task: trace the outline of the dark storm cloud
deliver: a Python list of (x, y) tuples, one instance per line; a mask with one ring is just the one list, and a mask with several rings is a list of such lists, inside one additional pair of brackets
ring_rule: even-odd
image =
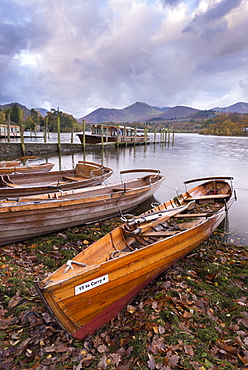
[(202, 104), (223, 105), (222, 100), (233, 103), (232, 99), (243, 100), (247, 85), (247, 26), (248, 5), (240, 0), (183, 0), (72, 0), (1, 0), (0, 17), (0, 104), (17, 101), (30, 107), (56, 107), (80, 117), (99, 107), (111, 107), (122, 108), (136, 101), (143, 101), (149, 104), (163, 106), (178, 105), (205, 106)]
[(28, 44), (28, 39), (25, 37), (26, 29), (25, 25), (19, 23), (19, 18), (23, 18), (22, 8), (17, 6), (15, 7), (12, 3), (9, 7), (6, 1), (2, 1), (0, 8), (0, 55), (12, 55), (22, 49), (26, 48)]
[(161, 3), (164, 7), (168, 5), (170, 6), (174, 6), (178, 5), (181, 1), (182, 0), (160, 0)]
[(206, 36), (208, 32), (212, 34), (213, 32), (224, 31), (227, 27), (227, 21), (223, 18), (227, 15), (234, 9), (239, 7), (243, 0), (222, 0), (221, 2), (217, 3), (204, 12), (197, 14), (194, 18), (184, 30), (184, 32), (200, 32)]

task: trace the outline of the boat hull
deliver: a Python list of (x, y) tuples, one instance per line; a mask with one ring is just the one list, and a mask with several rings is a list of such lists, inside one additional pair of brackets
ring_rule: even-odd
[(141, 179), (127, 181), (126, 184), (132, 184), (133, 189), (123, 189), (123, 183), (112, 184), (108, 186), (102, 185), (59, 194), (55, 193), (50, 194), (55, 198), (50, 199), (47, 193), (45, 201), (42, 194), (39, 198), (26, 197), (24, 201), (10, 202), (5, 201), (1, 203), (0, 210), (0, 245), (8, 244), (57, 231), (82, 224), (89, 223), (109, 218), (132, 209), (152, 196), (164, 180), (164, 176), (158, 176), (153, 183), (145, 182)]
[[(119, 140), (120, 143), (136, 143), (134, 142), (140, 143), (144, 143), (148, 141), (149, 139), (150, 138), (141, 137), (137, 136), (136, 138), (132, 136), (132, 137), (125, 136), (127, 137), (120, 136), (119, 139), (117, 140), (117, 136), (114, 137), (110, 136), (106, 137), (106, 136), (101, 137), (101, 135), (93, 135), (86, 134), (85, 137), (85, 143), (88, 144), (93, 144), (108, 143), (106, 142), (113, 143), (118, 143), (116, 142)], [(77, 134), (81, 142), (82, 144), (83, 142), (83, 134)]]
[[(172, 237), (152, 245), (139, 251), (130, 253), (128, 257), (120, 257), (106, 264), (102, 264), (99, 268), (87, 275), (86, 281), (91, 281), (103, 276), (108, 275), (109, 282), (79, 295), (74, 295), (75, 287), (79, 285), (78, 277), (73, 281), (68, 280), (68, 286), (65, 284), (57, 289), (53, 286), (53, 292), (49, 292), (41, 290), (47, 304), (53, 307), (55, 306), (50, 303), (56, 299), (57, 311), (53, 312), (57, 317), (67, 312), (66, 320), (62, 320), (62, 326), (74, 337), (78, 339), (83, 339), (88, 335), (93, 333), (113, 318), (146, 286), (159, 275), (209, 237), (213, 231), (223, 220), (226, 215), (223, 214), (210, 220), (198, 227), (192, 229), (175, 237)], [(76, 325), (72, 318), (76, 318), (78, 325)], [(58, 316), (58, 311), (62, 312)]]
[(19, 166), (21, 164), (21, 160), (14, 160), (10, 161), (1, 161), (0, 164), (0, 168), (13, 167)]
[(51, 170), (54, 166), (54, 164), (50, 163), (40, 163), (42, 164), (34, 165), (28, 165), (18, 166), (12, 167), (10, 166), (3, 168), (0, 167), (0, 175), (3, 174), (22, 173), (27, 173), (42, 172), (46, 172)]
[[(99, 185), (111, 176), (113, 172), (110, 168), (106, 167), (90, 162), (80, 161), (76, 166), (76, 170), (53, 171), (45, 173), (30, 173), (9, 175), (8, 178), (0, 175), (0, 199), (30, 196), (28, 195), (46, 194), (52, 191), (64, 191), (74, 189), (78, 189), (91, 186)], [(80, 173), (76, 172), (78, 168)]]
[[(148, 284), (173, 264), (186, 255), (210, 236), (226, 217), (227, 212), (233, 201), (230, 189), (221, 180), (218, 184), (220, 190), (205, 188), (200, 195), (197, 188), (193, 188), (191, 192), (185, 192), (181, 197), (183, 206), (176, 207), (175, 198), (138, 217), (135, 221), (139, 227), (129, 231), (134, 225), (134, 221), (130, 222), (128, 229), (125, 225), (117, 228), (93, 244), (47, 278), (36, 284), (37, 289), (51, 312), (61, 326), (76, 339), (84, 339), (88, 334), (92, 334), (113, 318)], [(177, 219), (182, 228), (166, 231), (170, 218), (173, 219), (172, 226)], [(138, 239), (140, 247), (130, 248), (135, 245)], [(202, 213), (202, 207), (206, 207), (207, 213)], [(200, 203), (196, 209), (196, 201)], [(147, 245), (145, 241), (150, 240)]]
[[(102, 142), (103, 139), (104, 144), (106, 142), (117, 142), (117, 137), (107, 137), (107, 139), (104, 135), (102, 139), (101, 137), (101, 136), (96, 135), (92, 135), (86, 134), (85, 137), (85, 143), (88, 144), (98, 144)], [(81, 142), (82, 144), (83, 142), (83, 135), (81, 134), (77, 134)]]

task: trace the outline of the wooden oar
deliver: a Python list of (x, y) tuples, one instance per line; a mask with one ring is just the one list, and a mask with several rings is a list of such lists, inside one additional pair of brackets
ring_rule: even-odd
[[(125, 230), (125, 226), (127, 231), (132, 232), (135, 234), (140, 234), (147, 231), (148, 230), (152, 227), (154, 227), (158, 224), (162, 222), (164, 222), (170, 218), (187, 210), (190, 210), (194, 208), (195, 204), (195, 202), (194, 201), (182, 206), (178, 207), (171, 210), (167, 210), (159, 212), (144, 215), (134, 220), (130, 223), (126, 223), (124, 226), (124, 230)], [(135, 230), (130, 229), (130, 226), (138, 226), (142, 224), (145, 224)]]

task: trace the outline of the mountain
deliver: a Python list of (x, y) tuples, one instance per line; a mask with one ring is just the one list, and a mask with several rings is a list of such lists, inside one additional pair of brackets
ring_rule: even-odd
[(227, 107), (222, 107), (224, 108), (218, 107), (211, 109), (219, 112), (235, 112), (244, 114), (246, 113), (247, 115), (248, 111), (248, 103), (242, 102), (238, 102), (234, 104)]
[(140, 121), (144, 121), (157, 115), (161, 113), (162, 111), (151, 106), (145, 103), (137, 102), (127, 107), (122, 109), (118, 109), (112, 108), (113, 109), (103, 108), (99, 108), (87, 115), (78, 120), (81, 122), (84, 120), (88, 123), (114, 122), (119, 123)]
[(147, 103), (137, 102), (123, 109), (113, 109), (100, 108), (94, 111), (80, 119), (79, 122), (82, 122), (83, 118), (87, 123), (115, 122), (118, 123), (133, 122), (137, 121), (140, 122), (144, 122), (153, 119), (162, 119), (183, 118), (195, 113), (199, 111), (193, 108), (181, 106), (177, 106), (172, 108), (167, 107), (161, 108), (149, 106)]
[(161, 111), (145, 103), (139, 102), (137, 102), (123, 109), (123, 111), (127, 118), (127, 122), (144, 121), (148, 120), (148, 119), (153, 117), (156, 115), (161, 113)]
[(43, 108), (33, 108), (40, 113), (43, 117), (45, 117), (48, 111), (47, 109)]
[(199, 110), (193, 108), (181, 106), (177, 106), (172, 108), (166, 107), (163, 108), (153, 107), (145, 103), (137, 102), (127, 107), (122, 109), (115, 109), (99, 108), (90, 113), (83, 117), (78, 120), (80, 123), (84, 119), (88, 123), (114, 122), (118, 123), (131, 122), (139, 121), (137, 122), (143, 122), (158, 118), (161, 119), (181, 118), (186, 117), (197, 112)]
[(153, 106), (153, 108), (162, 112), (164, 112), (170, 109), (172, 107), (166, 107), (160, 108), (162, 107)]
[(94, 111), (78, 120), (80, 123), (84, 119), (88, 123), (114, 122), (119, 123), (134, 122), (136, 121), (141, 122), (150, 121), (148, 120), (177, 119), (191, 117), (196, 115), (206, 117), (208, 114), (210, 119), (214, 112), (227, 112), (248, 113), (248, 103), (243, 102), (239, 102), (230, 106), (221, 108), (220, 107), (216, 107), (209, 110), (205, 110), (196, 109), (191, 107), (183, 106), (167, 107), (161, 108), (154, 106), (149, 106), (147, 103), (137, 102), (123, 109), (114, 109), (100, 108)]
[(0, 105), (0, 110), (4, 109), (5, 108), (10, 108), (15, 105), (19, 108), (23, 110), (24, 113), (23, 118), (26, 119), (30, 113), (30, 111), (26, 106), (19, 104), (21, 103), (15, 102), (14, 103), (10, 103), (2, 105)]
[(174, 107), (169, 109), (162, 113), (157, 117), (167, 119), (176, 118), (184, 118), (198, 112), (198, 109), (190, 108), (192, 107), (180, 106), (176, 106)]
[[(141, 122), (161, 120), (168, 120), (199, 117), (212, 118), (215, 112), (236, 112), (242, 114), (248, 114), (248, 103), (242, 102), (238, 102), (232, 105), (225, 107), (216, 107), (209, 110), (201, 110), (186, 106), (182, 106), (166, 107), (160, 108), (156, 106), (151, 106), (143, 102), (137, 102), (122, 109), (111, 108), (113, 109), (105, 108), (99, 108), (87, 115), (79, 119), (78, 122), (82, 122), (83, 119), (88, 123), (96, 123), (107, 122), (124, 123)], [(8, 104), (0, 105), (0, 110), (4, 108), (9, 108), (15, 104), (24, 111), (24, 118), (25, 120), (30, 113), (30, 109), (25, 106), (18, 103), (10, 103)], [(36, 110), (43, 116), (47, 115), (47, 110), (43, 108), (33, 108)]]
[[(23, 110), (24, 112), (24, 117), (22, 118), (26, 119), (30, 113), (30, 109), (23, 105), (17, 102), (12, 102), (14, 103), (3, 104), (5, 105), (0, 105), (0, 110), (1, 110), (5, 108), (10, 108), (15, 105), (19, 108)], [(43, 116), (45, 116), (47, 114), (48, 110), (43, 108), (33, 108), (37, 111)]]

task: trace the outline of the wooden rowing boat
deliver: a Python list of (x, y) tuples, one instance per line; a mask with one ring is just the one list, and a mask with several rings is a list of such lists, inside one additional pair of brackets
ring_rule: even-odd
[(2, 166), (0, 166), (0, 175), (3, 174), (22, 173), (44, 172), (50, 171), (53, 168), (54, 164), (47, 162), (48, 163), (32, 164), (21, 165), (21, 163), (18, 163), (14, 165)]
[(35, 156), (26, 156), (17, 159), (11, 160), (6, 160), (0, 161), (0, 168), (11, 167), (17, 167), (21, 165), (22, 164), (26, 164), (26, 162), (34, 160), (38, 160), (42, 158)]
[(22, 163), (25, 164), (26, 164), (27, 161), (38, 160), (42, 158), (35, 156), (26, 156), (16, 159), (12, 160), (0, 161), (0, 168), (11, 167), (17, 167), (21, 165)]
[(50, 311), (62, 327), (75, 338), (81, 339), (94, 332), (117, 315), (145, 286), (170, 266), (208, 238), (224, 219), (233, 201), (233, 190), (228, 178), (205, 178), (204, 182), (181, 195), (137, 217), (133, 217), (125, 223), (94, 243), (42, 281), (35, 283), (37, 289)]
[(74, 170), (53, 171), (45, 173), (32, 173), (7, 175), (0, 175), (0, 199), (18, 197), (22, 197), (44, 193), (48, 193), (52, 191), (56, 191), (76, 189), (100, 184), (113, 174), (113, 170), (109, 168), (96, 163), (83, 161), (79, 161)]
[(6, 168), (19, 166), (21, 164), (21, 160), (15, 159), (17, 160), (4, 161), (0, 161), (0, 168)]
[(137, 170), (131, 170), (121, 171), (121, 175), (132, 175), (139, 173), (146, 173), (145, 176), (116, 183), (107, 185), (101, 185), (80, 189), (64, 191), (5, 200), (0, 201), (0, 245), (11, 243), (46, 234), (67, 228), (108, 218), (134, 208), (139, 204), (151, 197), (162, 183), (165, 178), (157, 170), (139, 169)]

